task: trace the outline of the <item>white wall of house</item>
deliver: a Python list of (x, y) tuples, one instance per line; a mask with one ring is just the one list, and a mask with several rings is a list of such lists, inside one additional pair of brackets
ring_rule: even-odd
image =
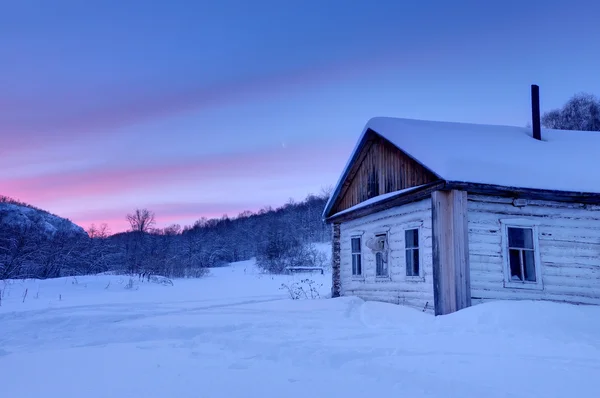
[[(341, 294), (357, 296), (367, 300), (374, 300), (406, 305), (429, 312), (433, 311), (432, 240), (431, 199), (424, 200), (390, 209), (341, 224)], [(388, 249), (388, 263), (389, 275), (384, 277), (376, 276), (376, 254), (366, 246), (367, 239), (381, 233), (387, 233)], [(419, 228), (419, 276), (407, 276), (406, 265), (405, 230)], [(362, 271), (361, 275), (353, 275), (351, 237), (361, 237), (361, 253)]]
[[(545, 201), (528, 201), (527, 205), (520, 207), (515, 206), (512, 199), (487, 196), (468, 195), (468, 210), (471, 292), (474, 304), (492, 299), (542, 299), (577, 303), (600, 304), (600, 207)], [(536, 277), (536, 283), (527, 283), (512, 281), (507, 278), (507, 237), (504, 231), (506, 225), (533, 229), (534, 235)]]

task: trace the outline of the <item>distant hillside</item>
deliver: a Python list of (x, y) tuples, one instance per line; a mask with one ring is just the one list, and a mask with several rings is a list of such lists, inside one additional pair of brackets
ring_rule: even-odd
[(91, 240), (83, 229), (70, 221), (24, 203), (5, 197), (0, 197), (0, 279), (23, 278), (35, 277), (40, 278), (49, 278), (76, 274), (83, 270), (91, 270), (96, 264), (90, 258)]
[(48, 212), (5, 196), (0, 196), (0, 228), (17, 228), (21, 230), (27, 230), (31, 233), (45, 234), (48, 238), (58, 233), (63, 233), (67, 235), (78, 235), (85, 234), (85, 230), (69, 220), (52, 214)]

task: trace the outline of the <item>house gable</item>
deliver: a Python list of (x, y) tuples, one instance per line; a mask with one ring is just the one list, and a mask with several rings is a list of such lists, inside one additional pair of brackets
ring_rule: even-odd
[(437, 176), (387, 140), (370, 129), (364, 136), (352, 160), (346, 169), (345, 175), (336, 188), (331, 207), (325, 216), (330, 216), (377, 196), (409, 188), (431, 183), (440, 180)]

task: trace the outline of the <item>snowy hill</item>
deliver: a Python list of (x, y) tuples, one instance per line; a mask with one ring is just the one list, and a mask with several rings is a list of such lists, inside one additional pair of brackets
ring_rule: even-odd
[(48, 236), (54, 235), (58, 232), (62, 232), (68, 235), (78, 235), (85, 234), (84, 229), (70, 221), (47, 212), (24, 204), (7, 202), (0, 201), (0, 227), (5, 228), (7, 227), (16, 228), (23, 231), (28, 230), (32, 233), (39, 233)]
[[(348, 297), (327, 300), (332, 275), (308, 274), (277, 276), (262, 274), (251, 260), (212, 270), (208, 278), (175, 280), (172, 286), (137, 281), (130, 283), (128, 277), (105, 275), (5, 282), (0, 281), (0, 371), (3, 396), (24, 398), (51, 397), (172, 397), (311, 397), (315, 398), (380, 396), (429, 397), (597, 397), (600, 385), (597, 375), (600, 364), (600, 307), (537, 302), (498, 302), (480, 305), (438, 318), (409, 308)], [(313, 280), (322, 299), (291, 300), (282, 285), (306, 286), (303, 279)]]
[(91, 246), (86, 244), (91, 240), (83, 229), (70, 221), (51, 214), (45, 211), (0, 196), (0, 279), (31, 277), (49, 278), (66, 275), (71, 275), (92, 269), (96, 266), (96, 259), (92, 255)]

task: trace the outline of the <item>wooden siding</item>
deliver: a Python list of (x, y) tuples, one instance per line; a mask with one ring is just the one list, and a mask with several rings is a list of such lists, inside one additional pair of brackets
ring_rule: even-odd
[[(431, 211), (431, 199), (429, 198), (349, 221), (341, 224), (341, 270), (341, 296), (357, 296), (366, 300), (373, 300), (405, 305), (433, 314), (432, 238)], [(366, 239), (382, 231), (387, 231), (389, 247), (389, 278), (376, 277), (375, 254), (365, 246)], [(420, 277), (412, 277), (406, 276), (404, 230), (419, 227)], [(363, 277), (352, 276), (351, 237), (361, 236), (361, 248)]]
[(372, 138), (366, 142), (356, 161), (352, 166), (346, 179), (343, 184), (338, 197), (330, 213), (334, 214), (349, 208), (375, 196), (433, 182), (439, 179), (435, 175), (383, 138), (373, 134)]
[[(529, 201), (525, 207), (514, 207), (510, 198), (478, 195), (469, 195), (468, 210), (471, 280), (471, 288), (473, 303), (499, 299), (537, 299), (584, 304), (600, 304), (600, 206), (575, 204), (547, 201)], [(537, 289), (524, 289), (505, 287), (501, 219), (527, 219), (537, 224), (540, 266), (542, 285)]]
[(440, 315), (448, 314), (470, 306), (471, 302), (471, 296), (469, 266), (469, 256), (467, 206), (467, 193), (463, 191), (451, 190), (453, 191), (436, 191), (432, 193), (432, 221), (433, 243), (432, 241), (435, 314)]

